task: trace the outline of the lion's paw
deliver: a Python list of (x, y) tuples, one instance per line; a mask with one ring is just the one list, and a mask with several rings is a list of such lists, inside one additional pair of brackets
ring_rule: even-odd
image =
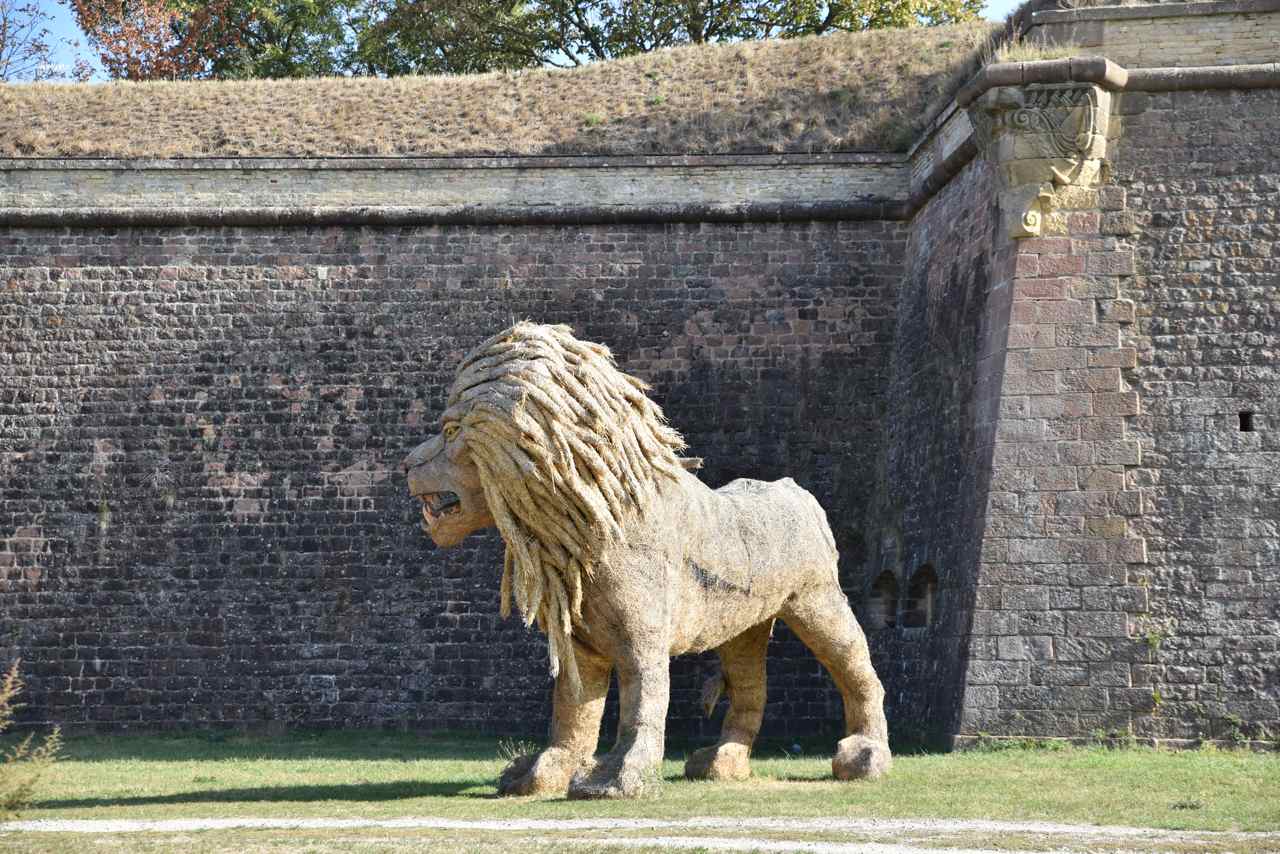
[(623, 799), (639, 797), (644, 789), (643, 774), (625, 769), (615, 774), (609, 773), (601, 763), (592, 768), (583, 768), (574, 775), (568, 786), (568, 798), (573, 799)]
[(518, 757), (503, 770), (498, 780), (498, 794), (506, 796), (518, 796), (560, 794), (565, 792), (574, 773), (582, 764), (567, 752), (556, 748), (549, 748), (538, 753)]
[(837, 751), (832, 761), (833, 774), (838, 780), (876, 779), (889, 770), (892, 760), (887, 744), (861, 735), (853, 734), (838, 742)]
[(699, 749), (693, 753), (686, 762), (684, 771), (686, 778), (693, 780), (744, 780), (750, 777), (749, 748), (743, 744), (731, 742)]

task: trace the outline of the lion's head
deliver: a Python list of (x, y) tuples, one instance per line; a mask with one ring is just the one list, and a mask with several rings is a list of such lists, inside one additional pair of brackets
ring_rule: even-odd
[(606, 346), (576, 339), (569, 327), (522, 322), (486, 340), (464, 358), (449, 394), (441, 432), (415, 449), (403, 462), (411, 493), (423, 502), (423, 526), (438, 546), (453, 546), (475, 531), (496, 524), (507, 547), (501, 587), (501, 613), (509, 615), (512, 596), (528, 624), (536, 619), (548, 637), (552, 675), (564, 672), (572, 686), (578, 683), (571, 642), (572, 622), (581, 618), (583, 577), (591, 577), (604, 544), (622, 539), (628, 521), (644, 511), (661, 477), (677, 477), (682, 468), (677, 452), (685, 446), (679, 433), (667, 425), (659, 407), (646, 396), (647, 384), (618, 370)]

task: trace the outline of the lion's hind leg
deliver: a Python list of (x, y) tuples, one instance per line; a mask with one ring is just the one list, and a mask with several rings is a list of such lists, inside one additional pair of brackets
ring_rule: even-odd
[(749, 759), (751, 748), (761, 726), (766, 697), (766, 651), (773, 623), (772, 618), (753, 627), (718, 648), (721, 664), (722, 674), (730, 702), (718, 744), (695, 751), (685, 763), (685, 776), (690, 779), (723, 780), (742, 780), (750, 776)]
[(833, 762), (833, 775), (842, 780), (880, 777), (891, 765), (886, 721), (883, 710), (884, 690), (872, 666), (865, 636), (858, 625), (843, 593), (837, 586), (831, 584), (798, 596), (788, 602), (781, 617), (831, 674), (842, 696), (845, 720), (845, 737), (839, 742)]
[(575, 649), (582, 689), (580, 697), (572, 697), (563, 677), (557, 679), (554, 688), (550, 745), (540, 752), (519, 757), (510, 763), (500, 776), (498, 784), (499, 795), (514, 795), (564, 794), (574, 773), (591, 759), (597, 746), (602, 718), (612, 667), (608, 660), (596, 657), (576, 645)]

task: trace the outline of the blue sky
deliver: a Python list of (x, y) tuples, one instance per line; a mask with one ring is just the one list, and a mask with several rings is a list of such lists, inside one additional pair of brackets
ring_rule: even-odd
[[(42, 9), (53, 17), (51, 30), (58, 44), (52, 61), (70, 70), (75, 58), (75, 53), (64, 46), (65, 41), (81, 39), (81, 35), (68, 8), (57, 0), (36, 0)], [(984, 9), (985, 17), (995, 20), (1001, 20), (1010, 12), (1020, 4), (1022, 0), (991, 0)], [(79, 55), (90, 61), (94, 59), (92, 51), (82, 47)]]

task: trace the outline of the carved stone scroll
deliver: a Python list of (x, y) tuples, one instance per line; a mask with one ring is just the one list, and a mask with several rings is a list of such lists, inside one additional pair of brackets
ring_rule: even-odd
[(1090, 187), (1098, 182), (1107, 153), (1107, 133), (1111, 93), (1093, 84), (1065, 84), (991, 88), (969, 106), (969, 113), (979, 145), (1001, 174), (1000, 208), (1008, 236), (1015, 238), (1039, 236), (1043, 215), (1052, 207), (1056, 190), (1067, 186)]

